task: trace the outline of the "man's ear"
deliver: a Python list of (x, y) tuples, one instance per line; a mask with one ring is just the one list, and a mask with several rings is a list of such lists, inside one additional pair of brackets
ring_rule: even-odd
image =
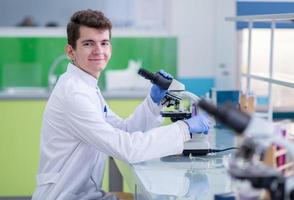
[(111, 59), (112, 55), (112, 45), (110, 45), (110, 52), (109, 61)]
[(74, 60), (74, 56), (75, 58), (74, 54), (74, 50), (72, 46), (68, 44), (64, 47), (66, 48), (64, 49), (67, 56), (70, 60)]

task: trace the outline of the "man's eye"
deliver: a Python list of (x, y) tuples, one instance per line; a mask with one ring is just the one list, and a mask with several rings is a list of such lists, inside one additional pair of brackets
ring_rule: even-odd
[(102, 42), (101, 45), (104, 46), (109, 46), (111, 44), (108, 42)]
[(87, 42), (82, 45), (84, 46), (90, 46), (92, 44), (89, 42)]

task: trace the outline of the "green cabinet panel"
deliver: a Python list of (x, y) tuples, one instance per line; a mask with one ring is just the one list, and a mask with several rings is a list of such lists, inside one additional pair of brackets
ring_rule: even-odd
[(30, 196), (35, 186), (35, 176), (37, 172), (39, 153), (39, 135), (41, 124), (42, 113), (44, 108), (45, 102), (43, 101), (0, 101), (0, 157), (1, 161), (0, 170), (0, 196)]
[(64, 47), (66, 43), (65, 38), (31, 38), (0, 38), (0, 87), (4, 88), (5, 87), (31, 86), (42, 87), (47, 87), (48, 79), (47, 77), (49, 69), (53, 62), (55, 58), (64, 53)]
[[(20, 37), (16, 38), (12, 37), (0, 37), (0, 88), (13, 87), (21, 87), (25, 86), (34, 87), (48, 87), (48, 74), (50, 67), (57, 58), (64, 54), (64, 47), (67, 43), (66, 38), (60, 37)], [(123, 69), (127, 67), (129, 60), (138, 60), (142, 61), (142, 65), (149, 70), (156, 71), (163, 69), (169, 72), (176, 77), (177, 57), (177, 41), (175, 37), (117, 37), (111, 39), (112, 47), (113, 50), (112, 57), (106, 69)], [(63, 60), (57, 67), (55, 74), (59, 75), (65, 71), (68, 60)], [(100, 86), (103, 90), (105, 87), (105, 77), (103, 73), (99, 81)]]
[[(0, 177), (0, 196), (31, 196), (35, 186), (35, 177), (37, 172), (39, 159), (39, 143), (42, 115), (46, 102), (45, 100), (20, 100), (10, 101), (2, 100), (0, 103)], [(122, 117), (125, 117), (129, 115), (142, 100), (134, 99), (136, 100), (109, 100), (108, 103), (113, 110)], [(108, 188), (108, 165), (107, 165), (103, 185), (103, 187), (107, 192)]]

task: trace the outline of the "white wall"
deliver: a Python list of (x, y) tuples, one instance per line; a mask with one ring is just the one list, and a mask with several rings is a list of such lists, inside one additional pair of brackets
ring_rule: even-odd
[(235, 0), (215, 0), (216, 12), (216, 30), (215, 34), (216, 40), (216, 55), (215, 59), (216, 59), (215, 79), (217, 88), (229, 89), (233, 89), (239, 87), (240, 83), (239, 78), (240, 69), (238, 68), (237, 59), (237, 35), (235, 26), (234, 22), (223, 20), (229, 16), (236, 16), (236, 4)]
[(178, 75), (181, 77), (198, 77), (200, 76), (211, 77), (213, 73), (213, 66), (215, 66), (215, 60), (211, 58), (215, 58), (215, 53), (214, 49), (215, 45), (215, 39), (214, 35), (215, 31), (215, 23), (214, 19), (215, 17), (214, 4), (213, 0), (184, 0), (180, 1), (174, 0), (173, 1), (171, 8), (172, 9), (171, 14), (171, 25), (170, 29), (172, 33), (178, 36), (179, 46), (179, 64)]
[(171, 20), (170, 29), (171, 33), (177, 35), (179, 43), (178, 72), (179, 77), (184, 78), (207, 77), (215, 78), (216, 84), (217, 87), (226, 88), (231, 88), (236, 86), (236, 33), (234, 23), (225, 21), (224, 17), (235, 16), (236, 4), (235, 0), (172, 0), (171, 13)]
[(20, 22), (24, 16), (31, 16), (39, 26), (44, 26), (48, 22), (52, 21), (56, 22), (60, 25), (65, 25), (68, 21), (73, 12), (80, 9), (92, 8), (93, 9), (105, 9), (104, 0), (89, 0), (78, 2), (70, 0), (35, 0), (0, 0), (0, 26), (13, 26)]
[(75, 11), (83, 9), (95, 9), (103, 11), (111, 20), (115, 27), (121, 27), (152, 28), (159, 28), (163, 26), (165, 21), (160, 17), (165, 15), (168, 9), (164, 6), (169, 2), (164, 0), (85, 0), (81, 1), (63, 0), (27, 0), (23, 1), (15, 0), (0, 0), (0, 26), (16, 26), (24, 17), (28, 16), (32, 17), (37, 26), (43, 26), (47, 23), (52, 21), (57, 22), (59, 26), (65, 26), (67, 23), (70, 17)]

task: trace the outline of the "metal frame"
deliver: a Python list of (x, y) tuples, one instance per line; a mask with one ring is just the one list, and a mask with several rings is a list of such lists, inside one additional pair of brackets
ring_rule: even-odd
[[(268, 95), (269, 99), (267, 117), (268, 121), (272, 121), (273, 106), (272, 99), (272, 84), (279, 85), (287, 87), (294, 88), (294, 82), (284, 81), (273, 78), (273, 72), (274, 66), (273, 62), (274, 56), (274, 42), (275, 36), (276, 22), (293, 22), (294, 18), (294, 13), (290, 13), (288, 14), (283, 14), (261, 15), (253, 15), (247, 16), (229, 17), (225, 19), (228, 21), (243, 21), (248, 22), (248, 27), (249, 31), (248, 38), (248, 46), (247, 69), (247, 73), (242, 73), (241, 75), (246, 78), (246, 86), (247, 92), (251, 92), (251, 79), (263, 81), (268, 83)], [(251, 74), (251, 63), (252, 57), (251, 52), (252, 44), (251, 46), (252, 40), (252, 30), (254, 27), (254, 22), (270, 22), (271, 24), (270, 46), (269, 67), (269, 78), (263, 76)]]

